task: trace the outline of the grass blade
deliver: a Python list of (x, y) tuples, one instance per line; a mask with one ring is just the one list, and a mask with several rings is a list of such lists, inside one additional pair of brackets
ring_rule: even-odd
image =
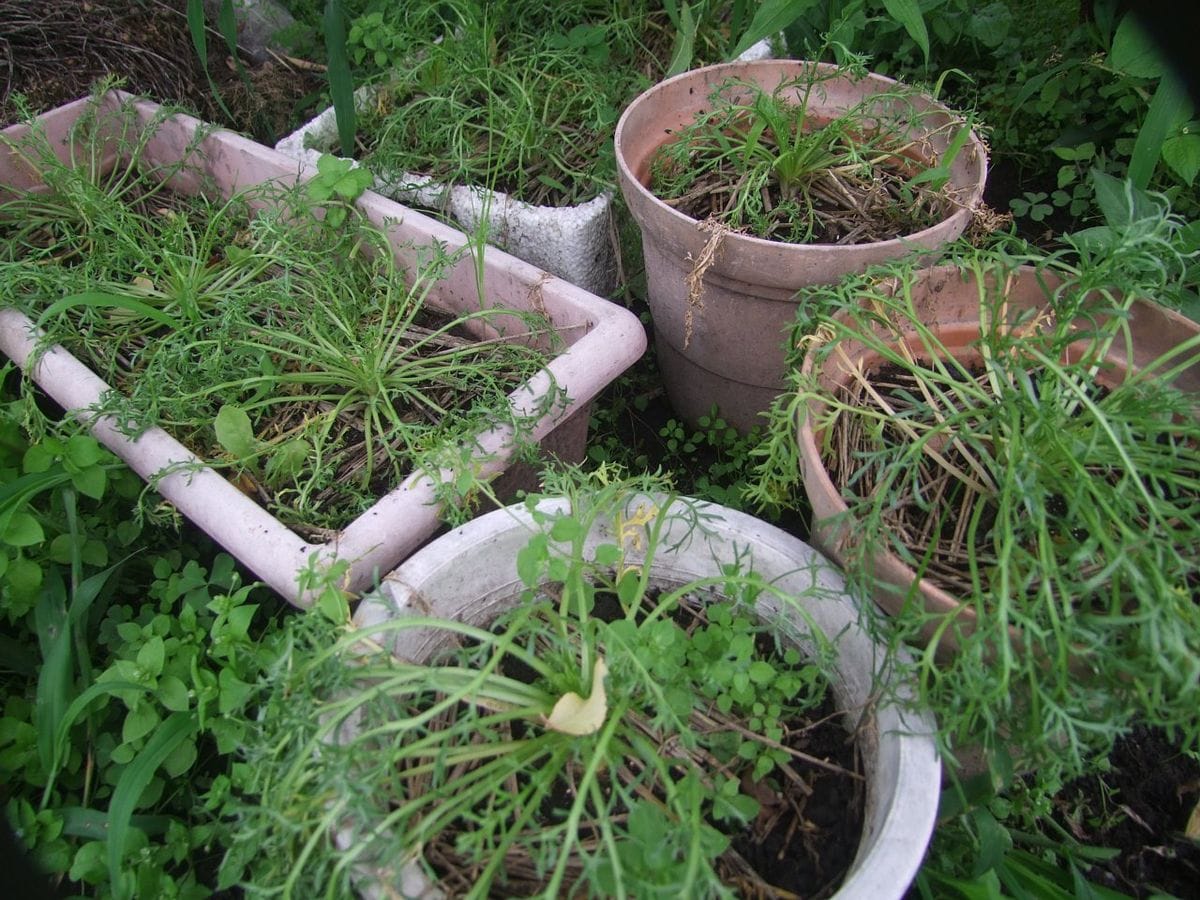
[[(60, 810), (63, 821), (63, 834), (91, 840), (104, 841), (107, 836), (107, 816), (103, 811), (80, 807), (67, 807)], [(130, 823), (148, 836), (165, 834), (171, 823), (176, 820), (172, 816), (156, 815), (137, 815), (131, 817)]]
[(122, 877), (121, 862), (135, 806), (144, 789), (148, 786), (158, 768), (180, 744), (195, 732), (197, 725), (194, 715), (188, 712), (178, 712), (169, 717), (156, 731), (140, 752), (122, 771), (113, 793), (108, 812), (107, 855), (110, 882), (114, 896), (124, 898), (132, 896), (131, 888)]
[(334, 108), (342, 155), (349, 157), (353, 156), (356, 122), (354, 104), (354, 86), (346, 46), (345, 14), (341, 0), (327, 0), (323, 21), (327, 60), (327, 73), (331, 97)]
[(228, 109), (211, 74), (208, 59), (207, 36), (206, 30), (207, 26), (203, 4), (203, 0), (187, 0), (187, 22), (194, 49), (204, 71), (215, 101), (221, 110), (230, 122), (236, 121), (236, 117)]
[(817, 0), (764, 0), (756, 11), (749, 27), (730, 54), (730, 58), (735, 58), (760, 40), (778, 33), (812, 8), (817, 5)]
[(39, 318), (39, 325), (64, 311), (77, 307), (104, 309), (121, 309), (148, 318), (173, 330), (178, 330), (182, 327), (179, 321), (158, 309), (127, 296), (96, 292), (86, 292), (62, 298), (49, 306)]
[(72, 668), (70, 631), (66, 603), (66, 587), (58, 569), (51, 567), (46, 584), (35, 609), (35, 617), (43, 661), (37, 684), (34, 720), (37, 733), (37, 743), (40, 762), (46, 771), (50, 771), (54, 760), (54, 748), (58, 723), (62, 720), (69, 701)]

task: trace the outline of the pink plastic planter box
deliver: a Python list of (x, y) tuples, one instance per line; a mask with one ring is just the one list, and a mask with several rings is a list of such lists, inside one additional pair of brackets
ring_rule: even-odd
[[(88, 413), (110, 386), (59, 346), (47, 351), (29, 374), (56, 402), (89, 423), (94, 434), (182, 512), (285, 598), (303, 607), (313, 600), (300, 592), (296, 576), (316, 561), (323, 566), (343, 559), (350, 564), (346, 588), (363, 591), (433, 535), (440, 523), (432, 479), (415, 472), (326, 543), (308, 543), (192, 454), (161, 428), (150, 428), (134, 441), (123, 436), (110, 419)], [(545, 313), (564, 345), (540, 373), (510, 393), (510, 401), (519, 411), (534, 410), (556, 384), (567, 397), (536, 423), (532, 435), (544, 445), (581, 444), (591, 400), (644, 352), (647, 337), (632, 313), (489, 246), (483, 256), (483, 298), (478, 291), (474, 258), (467, 254), (431, 292), (431, 304), (449, 311), (494, 307)], [(174, 179), (172, 189), (194, 193), (202, 178), (211, 179), (226, 194), (270, 179), (286, 185), (315, 174), (315, 170), (234, 133), (213, 130), (198, 146), (188, 170)], [(452, 252), (468, 243), (464, 234), (369, 191), (357, 203), (374, 224), (388, 228), (399, 263), (415, 269), (418, 247), (438, 241)], [(204, 123), (180, 114), (161, 124), (143, 154), (153, 163), (179, 159)], [(0, 309), (0, 351), (25, 368), (38, 338), (30, 319), (13, 309)], [(30, 188), (41, 183), (38, 174), (7, 148), (27, 134), (27, 125), (7, 128), (0, 143), (0, 200), (8, 187)], [(482, 435), (477, 463), (482, 475), (504, 471), (515, 449), (509, 429), (497, 428)], [(47, 113), (38, 119), (62, 159), (67, 159), (70, 128), (91, 100), (80, 100)], [(144, 126), (159, 109), (154, 103), (136, 102), (138, 121)], [(112, 110), (131, 98), (115, 91), (101, 101)]]

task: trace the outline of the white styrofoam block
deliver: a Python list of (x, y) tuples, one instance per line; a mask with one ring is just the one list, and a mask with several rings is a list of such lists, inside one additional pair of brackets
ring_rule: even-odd
[(775, 58), (776, 54), (773, 47), (773, 41), (783, 42), (783, 36), (782, 32), (773, 38), (765, 38), (752, 45), (736, 57), (736, 61), (747, 62)]
[[(530, 263), (600, 296), (605, 296), (615, 287), (616, 258), (610, 231), (612, 192), (606, 192), (584, 203), (567, 207), (535, 206), (479, 186), (444, 184), (422, 174), (375, 172), (374, 190), (400, 202), (445, 211), (469, 234), (477, 228), (486, 209), (489, 242)], [(337, 143), (336, 116), (331, 106), (276, 144), (275, 150), (315, 166), (318, 157)], [(368, 84), (355, 92), (355, 107), (361, 112), (373, 104), (384, 86)]]

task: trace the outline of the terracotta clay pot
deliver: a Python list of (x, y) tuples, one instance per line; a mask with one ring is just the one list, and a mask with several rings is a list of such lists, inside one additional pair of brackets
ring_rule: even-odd
[[(946, 265), (919, 272), (910, 294), (919, 317), (957, 359), (969, 365), (983, 360), (978, 350), (970, 345), (980, 337), (980, 289), (974, 277), (967, 278), (957, 266)], [(813, 509), (811, 541), (844, 568), (850, 555), (847, 551), (855, 535), (854, 522), (847, 515), (848, 507), (830, 476), (820, 452), (824, 434), (812, 425), (821, 418), (823, 406), (817, 403), (797, 424), (797, 438), (804, 487)], [(964, 629), (975, 619), (974, 611), (924, 577), (918, 581), (916, 572), (891, 551), (875, 550), (864, 558), (871, 572), (875, 601), (889, 614), (896, 615), (915, 590), (927, 611), (957, 615)], [(1133, 365), (1139, 372), (1180, 343), (1200, 333), (1200, 324), (1158, 304), (1138, 299), (1130, 310), (1129, 329), (1133, 339)], [(853, 370), (868, 371), (880, 360), (859, 342), (848, 338), (840, 343), (845, 352), (827, 356), (817, 375), (823, 390), (836, 391), (850, 382)], [(1009, 317), (1047, 306), (1047, 290), (1056, 284), (1053, 278), (1029, 266), (1018, 269), (1007, 293)], [(1101, 382), (1116, 383), (1129, 369), (1124, 343), (1116, 341), (1106, 357), (1112, 368), (1098, 377)], [(1200, 393), (1200, 363), (1195, 363), (1176, 375), (1173, 384), (1180, 389)], [(807, 355), (801, 371), (807, 376), (815, 370), (814, 354)], [(948, 631), (943, 644), (948, 651), (954, 644)], [(913, 343), (915, 355), (920, 355), (920, 344)]]
[[(648, 190), (650, 163), (657, 150), (709, 106), (710, 93), (732, 78), (756, 84), (768, 91), (809, 71), (814, 64), (790, 59), (722, 64), (694, 70), (662, 82), (636, 98), (624, 112), (615, 133), (618, 180), (625, 201), (641, 229), (651, 310), (665, 389), (678, 414), (693, 422), (717, 403), (725, 420), (746, 432), (785, 385), (785, 328), (794, 318), (802, 287), (836, 281), (846, 274), (919, 250), (933, 250), (962, 234), (981, 200), (986, 176), (986, 150), (973, 133), (952, 163), (948, 189), (957, 207), (939, 224), (902, 238), (858, 245), (789, 244), (731, 233), (722, 237), (711, 266), (703, 271), (698, 303), (689, 304), (689, 280), (712, 235), (696, 220), (670, 207)], [(814, 121), (827, 122), (874, 94), (896, 91), (896, 81), (874, 74), (858, 79), (839, 77), (821, 81), (807, 102)], [(948, 126), (957, 118), (931, 99), (916, 95), (911, 100), (914, 110), (925, 113), (911, 132), (922, 156), (931, 161), (944, 154), (956, 130)], [(836, 67), (818, 64), (818, 73), (830, 74)], [(728, 91), (729, 98), (740, 101), (737, 90)]]

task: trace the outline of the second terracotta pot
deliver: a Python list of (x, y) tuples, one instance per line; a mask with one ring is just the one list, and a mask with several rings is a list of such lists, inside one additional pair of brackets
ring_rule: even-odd
[[(711, 92), (734, 79), (771, 90), (812, 70), (814, 64), (795, 60), (766, 60), (715, 65), (687, 72), (660, 83), (634, 100), (621, 116), (615, 135), (618, 181), (625, 201), (642, 232), (650, 305), (663, 380), (669, 398), (680, 415), (693, 422), (716, 404), (726, 420), (745, 433), (784, 388), (786, 327), (795, 319), (799, 290), (810, 285), (835, 282), (844, 275), (917, 250), (933, 250), (962, 234), (981, 200), (986, 176), (986, 151), (974, 133), (953, 160), (948, 188), (957, 208), (938, 224), (903, 238), (857, 245), (789, 244), (732, 233), (724, 235), (700, 281), (699, 303), (689, 303), (689, 280), (712, 236), (698, 221), (672, 208), (649, 191), (650, 163), (657, 150), (710, 105)], [(872, 95), (897, 90), (896, 81), (874, 74), (862, 78), (828, 77), (835, 67), (816, 65), (821, 82), (808, 101), (809, 114), (820, 123), (836, 117)], [(954, 115), (931, 99), (916, 95), (911, 102), (921, 121), (911, 132), (929, 162), (941, 157), (956, 132)], [(733, 88), (726, 93), (735, 103), (744, 101)]]
[[(974, 610), (926, 577), (918, 581), (916, 572), (892, 551), (877, 547), (864, 555), (852, 549), (858, 533), (838, 484), (833, 482), (821, 451), (825, 433), (812, 424), (822, 419), (823, 406), (816, 404), (810, 406), (797, 424), (797, 439), (804, 489), (812, 506), (812, 544), (844, 567), (851, 564), (867, 566), (875, 602), (891, 615), (898, 615), (906, 602), (915, 596), (928, 612), (957, 615), (963, 628), (970, 628), (975, 616)], [(917, 318), (933, 331), (941, 345), (963, 364), (978, 364), (982, 358), (977, 345), (981, 332), (979, 281), (952, 264), (917, 272), (909, 291)], [(1100, 380), (1111, 385), (1133, 370), (1144, 374), (1177, 345), (1198, 335), (1200, 325), (1180, 314), (1140, 298), (1133, 303), (1127, 316), (1131, 347), (1118, 340), (1109, 350), (1106, 360), (1110, 369)], [(829, 356), (819, 365), (811, 352), (804, 359), (802, 375), (817, 375), (821, 390), (835, 393), (849, 384), (857, 373), (868, 372), (881, 360), (861, 342), (848, 337), (840, 342), (840, 352)], [(1013, 321), (1030, 311), (1049, 309), (1048, 292), (1059, 284), (1055, 276), (1025, 265), (1014, 272), (1005, 289), (1006, 309)], [(923, 344), (901, 323), (881, 325), (879, 335), (909, 344), (914, 355), (921, 357)], [(1194, 363), (1173, 374), (1172, 383), (1178, 389), (1200, 394), (1200, 364)], [(943, 647), (950, 650), (955, 642), (948, 634)], [(1086, 345), (1081, 340), (1069, 352)]]

